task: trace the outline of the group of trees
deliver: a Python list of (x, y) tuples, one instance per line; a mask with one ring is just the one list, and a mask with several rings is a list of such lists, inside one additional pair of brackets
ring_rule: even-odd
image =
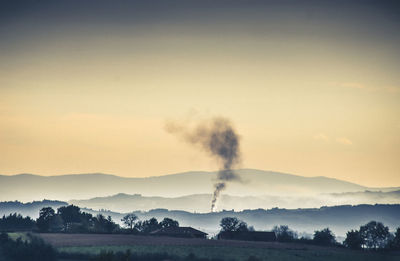
[(381, 249), (385, 248), (394, 249), (400, 250), (400, 226), (394, 234), (390, 233), (388, 227), (383, 225), (384, 224), (380, 222), (372, 221), (362, 226), (361, 226), (359, 230), (352, 230), (347, 232), (346, 238), (344, 242), (344, 245), (350, 248), (355, 249), (367, 248), (370, 249)]
[[(343, 244), (346, 247), (353, 249), (391, 249), (400, 250), (400, 226), (394, 234), (390, 233), (388, 227), (383, 225), (381, 222), (372, 221), (367, 224), (361, 226), (359, 230), (352, 230), (347, 232), (346, 238)], [(315, 231), (312, 239), (303, 237), (299, 239), (296, 232), (290, 229), (285, 225), (273, 227), (273, 233), (274, 231), (278, 242), (297, 242), (308, 243), (327, 246), (332, 245), (340, 245), (336, 240), (335, 236), (329, 228), (323, 228), (325, 229)], [(245, 222), (235, 217), (224, 217), (220, 223), (221, 231), (248, 231), (255, 230), (251, 227), (248, 227)]]
[(122, 220), (125, 226), (126, 227), (133, 233), (142, 233), (146, 234), (159, 229), (166, 228), (175, 227), (179, 227), (179, 222), (170, 218), (164, 218), (160, 223), (156, 218), (152, 218), (148, 220), (140, 221), (139, 220), (136, 215), (135, 216), (132, 212), (131, 214), (126, 215)]
[(36, 223), (39, 230), (43, 232), (55, 231), (74, 232), (112, 233), (115, 232), (142, 233), (149, 233), (158, 229), (170, 227), (179, 227), (178, 221), (168, 218), (164, 218), (160, 223), (156, 218), (140, 221), (138, 217), (134, 213), (130, 213), (124, 216), (121, 220), (125, 228), (122, 228), (112, 220), (111, 216), (106, 217), (100, 214), (96, 216), (81, 211), (79, 207), (72, 205), (71, 205), (58, 208), (57, 213), (51, 208), (43, 208), (40, 212)]
[(273, 231), (274, 232), (275, 232), (276, 237), (279, 242), (291, 242), (298, 238), (297, 233), (289, 228), (287, 225), (283, 225), (279, 226), (274, 226)]
[(160, 223), (156, 218), (140, 221), (138, 217), (133, 213), (128, 214), (123, 217), (121, 221), (122, 221), (124, 228), (122, 228), (112, 220), (111, 216), (106, 217), (101, 214), (94, 216), (90, 213), (82, 212), (79, 207), (73, 205), (69, 205), (58, 208), (57, 211), (50, 207), (42, 208), (39, 213), (39, 217), (35, 221), (29, 217), (23, 217), (18, 214), (11, 214), (8, 216), (3, 216), (0, 220), (0, 231), (17, 231), (36, 230), (40, 232), (56, 232), (79, 233), (149, 233), (158, 229), (172, 227), (179, 227), (179, 222), (170, 218), (164, 218)]
[(57, 209), (57, 213), (56, 211), (50, 207), (46, 207), (41, 209), (39, 213), (39, 217), (36, 221), (37, 228), (41, 232), (83, 232), (106, 233), (111, 233), (115, 231), (119, 226), (112, 220), (111, 216), (106, 217), (101, 214), (94, 216), (90, 213), (82, 212), (79, 207), (72, 205), (64, 206)]
[(225, 232), (242, 231), (254, 231), (254, 228), (252, 227), (248, 227), (247, 223), (235, 217), (226, 217), (222, 219), (221, 219), (220, 223), (221, 231)]
[[(112, 220), (111, 216), (106, 217), (101, 214), (94, 216), (90, 213), (82, 212), (80, 208), (73, 205), (59, 207), (56, 212), (52, 207), (42, 208), (36, 221), (28, 217), (24, 217), (18, 214), (11, 214), (0, 219), (0, 231), (10, 231), (37, 230), (41, 232), (93, 233), (134, 233), (147, 234), (159, 229), (175, 227), (179, 227), (178, 221), (168, 218), (164, 218), (160, 223), (156, 218), (140, 221), (138, 217), (133, 213), (125, 215), (121, 220), (123, 224), (124, 228), (122, 228)], [(372, 221), (362, 226), (357, 230), (352, 230), (347, 232), (343, 245), (352, 249), (395, 249), (400, 250), (400, 226), (394, 233), (390, 233), (388, 227), (383, 225), (381, 222)], [(278, 242), (295, 242), (310, 243), (320, 245), (339, 245), (335, 238), (335, 236), (329, 228), (315, 231), (312, 239), (303, 237), (299, 238), (296, 232), (292, 230), (287, 226), (283, 225), (273, 227)], [(254, 231), (254, 227), (246, 225), (247, 223), (235, 217), (226, 217), (220, 220), (221, 231)]]
[(24, 217), (19, 214), (14, 213), (7, 216), (4, 215), (0, 220), (0, 231), (11, 231), (11, 230), (15, 231), (32, 230), (35, 226), (35, 221), (33, 220), (29, 217)]

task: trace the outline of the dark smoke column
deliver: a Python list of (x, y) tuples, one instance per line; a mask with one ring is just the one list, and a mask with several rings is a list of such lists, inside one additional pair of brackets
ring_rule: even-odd
[(189, 129), (184, 126), (180, 126), (174, 123), (168, 123), (166, 127), (168, 132), (178, 134), (191, 144), (199, 145), (212, 156), (215, 157), (220, 164), (220, 170), (218, 174), (216, 182), (214, 185), (214, 191), (211, 206), (211, 212), (215, 210), (216, 203), (222, 190), (226, 187), (226, 182), (234, 180), (240, 181), (240, 177), (236, 175), (233, 169), (240, 161), (239, 137), (235, 131), (230, 121), (224, 118), (219, 117), (197, 124), (194, 129)]

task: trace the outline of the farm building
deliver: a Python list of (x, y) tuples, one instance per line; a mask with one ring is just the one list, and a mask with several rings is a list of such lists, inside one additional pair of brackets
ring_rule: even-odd
[(251, 231), (250, 231), (223, 231), (218, 234), (218, 239), (236, 240), (251, 241), (268, 241), (266, 242), (276, 241), (276, 236), (274, 232)]
[(195, 229), (191, 227), (170, 227), (168, 228), (164, 228), (156, 230), (150, 233), (151, 235), (158, 236), (183, 237), (186, 238), (206, 238), (207, 234), (201, 231)]

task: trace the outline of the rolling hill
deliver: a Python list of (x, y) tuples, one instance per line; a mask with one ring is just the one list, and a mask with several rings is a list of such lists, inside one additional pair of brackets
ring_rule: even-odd
[[(371, 204), (400, 204), (400, 191), (386, 192), (377, 192), (365, 191), (363, 192), (353, 192), (326, 194), (320, 194), (318, 197), (308, 196), (240, 196), (222, 195), (217, 206), (218, 210), (231, 210), (240, 211), (248, 209), (268, 209), (276, 207), (292, 209), (303, 208), (313, 208), (325, 206), (348, 205)], [(208, 213), (210, 209), (211, 194), (197, 194), (178, 197), (165, 197), (143, 196), (139, 194), (130, 195), (128, 194), (120, 193), (115, 195), (106, 197), (98, 197), (86, 200), (70, 200), (68, 203), (97, 210), (101, 209), (105, 209), (117, 212), (144, 211), (148, 211), (152, 209), (163, 208), (171, 210), (181, 210), (193, 212)]]
[[(35, 200), (50, 199), (62, 200), (81, 199), (114, 195), (119, 193), (136, 194), (147, 196), (176, 197), (195, 194), (212, 194), (213, 180), (216, 176), (216, 172), (203, 172), (197, 171), (161, 176), (142, 178), (129, 178), (106, 174), (76, 174), (56, 176), (42, 176), (30, 174), (22, 174), (10, 176), (0, 175), (0, 201), (17, 200), (27, 202)], [(262, 195), (279, 196), (317, 195), (323, 193), (333, 193), (356, 192), (368, 190), (375, 191), (381, 190), (385, 191), (396, 190), (396, 188), (368, 188), (353, 183), (325, 177), (305, 177), (277, 172), (248, 169), (241, 169), (236, 172), (243, 178), (241, 183), (235, 182), (229, 183), (224, 193), (233, 196), (258, 196)]]

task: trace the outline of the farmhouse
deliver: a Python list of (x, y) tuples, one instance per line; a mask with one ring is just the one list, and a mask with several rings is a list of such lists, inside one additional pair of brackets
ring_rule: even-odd
[(250, 231), (223, 231), (218, 234), (218, 239), (236, 240), (251, 241), (265, 241), (267, 242), (276, 241), (276, 236), (274, 232), (251, 231)]
[(195, 229), (191, 227), (170, 227), (168, 228), (164, 228), (156, 230), (150, 233), (151, 235), (158, 236), (183, 237), (184, 238), (206, 238), (207, 234), (201, 231)]

